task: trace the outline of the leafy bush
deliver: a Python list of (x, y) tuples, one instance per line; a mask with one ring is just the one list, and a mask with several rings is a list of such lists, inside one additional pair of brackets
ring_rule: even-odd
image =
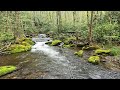
[(13, 34), (9, 32), (5, 32), (7, 33), (1, 33), (0, 37), (0, 41), (9, 41), (14, 38)]
[(110, 51), (111, 55), (115, 56), (120, 55), (120, 47), (115, 47), (115, 46), (111, 48), (111, 53)]
[(105, 36), (116, 36), (120, 34), (117, 32), (116, 32), (118, 29), (118, 24), (114, 24), (104, 23), (101, 25), (99, 25), (99, 24), (95, 26), (93, 34), (94, 35), (94, 39), (97, 41), (103, 42), (106, 41), (104, 37)]

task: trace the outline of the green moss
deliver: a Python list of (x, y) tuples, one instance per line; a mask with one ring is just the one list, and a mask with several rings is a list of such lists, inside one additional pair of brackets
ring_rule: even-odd
[(66, 45), (70, 44), (74, 44), (71, 42), (76, 41), (76, 37), (69, 37), (71, 38), (67, 38), (63, 41)]
[(13, 66), (1, 66), (0, 69), (0, 76), (2, 76), (6, 74), (10, 73), (17, 69), (17, 67)]
[(8, 49), (9, 52), (12, 53), (16, 53), (23, 52), (27, 51), (31, 49), (32, 45), (34, 45), (34, 42), (29, 38), (19, 38), (21, 39), (16, 39), (16, 43), (18, 44), (12, 44)]
[(97, 45), (94, 45), (90, 46), (85, 46), (81, 49), (84, 50), (94, 50), (99, 49), (101, 48)]
[(26, 39), (23, 37), (21, 38), (17, 38), (15, 42), (17, 44), (21, 44), (21, 42), (22, 42)]
[(74, 53), (74, 55), (77, 55), (81, 57), (83, 56), (83, 50), (81, 50), (79, 51)]
[(35, 44), (32, 40), (31, 38), (23, 38), (25, 37), (16, 39), (15, 43), (18, 44), (22, 44), (24, 42), (29, 43), (27, 44), (34, 45)]
[(68, 48), (76, 46), (74, 44), (70, 44), (68, 45), (63, 45), (64, 48)]
[(23, 40), (31, 45), (34, 45), (35, 44), (32, 40), (31, 38), (26, 38)]
[(88, 60), (88, 62), (95, 64), (99, 64), (100, 61), (100, 57), (98, 56), (90, 56)]
[(63, 41), (58, 40), (53, 40), (51, 45), (54, 46), (60, 45), (59, 44)]
[(64, 48), (70, 48), (72, 46), (68, 45), (63, 45)]
[(75, 44), (70, 44), (71, 47), (75, 47)]
[(24, 41), (20, 44), (22, 45), (27, 46), (31, 45), (30, 44)]
[(17, 53), (27, 51), (31, 49), (31, 45), (23, 46), (25, 45), (13, 44), (15, 45), (11, 45), (10, 48), (10, 52), (13, 53)]
[(109, 50), (98, 49), (96, 51), (95, 49), (95, 54), (110, 54), (111, 51), (108, 49)]
[(53, 43), (51, 41), (47, 41), (49, 42), (44, 43), (49, 45)]

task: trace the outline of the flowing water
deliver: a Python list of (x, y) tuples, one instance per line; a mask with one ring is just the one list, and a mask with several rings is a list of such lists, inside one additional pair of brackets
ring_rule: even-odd
[(54, 47), (46, 45), (45, 42), (50, 40), (50, 38), (46, 38), (46, 36), (45, 35), (41, 35), (43, 36), (42, 38), (40, 34), (38, 38), (33, 38), (33, 42), (34, 40), (36, 43), (32, 48), (30, 52), (19, 53), (5, 56), (0, 56), (0, 66), (5, 65), (12, 65), (21, 66), (20, 70), (14, 72), (10, 74), (6, 75), (0, 78), (6, 78), (25, 79), (63, 79), (120, 79), (120, 72), (116, 72), (114, 71), (108, 70), (99, 65), (93, 65), (85, 60), (83, 60), (80, 58), (74, 55), (74, 50), (62, 48), (60, 47)]

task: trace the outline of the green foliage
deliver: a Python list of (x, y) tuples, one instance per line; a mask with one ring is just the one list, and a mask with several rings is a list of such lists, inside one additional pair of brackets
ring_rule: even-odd
[(88, 60), (88, 62), (92, 63), (93, 64), (99, 64), (100, 60), (100, 57), (98, 56), (90, 56)]
[[(87, 21), (87, 12), (85, 11), (76, 11), (76, 13), (75, 17), (73, 18), (73, 11), (61, 11), (61, 29), (59, 34), (58, 32), (57, 19), (56, 15), (56, 11), (19, 11), (19, 15), (17, 15), (16, 16), (15, 11), (4, 11), (0, 12), (0, 42), (10, 41), (13, 39), (17, 39), (14, 37), (18, 34), (18, 38), (20, 38), (19, 36), (30, 35), (36, 35), (40, 33), (46, 33), (53, 32), (52, 35), (49, 36), (55, 38), (53, 39), (58, 39), (64, 42), (66, 45), (73, 44), (73, 42), (77, 39), (66, 39), (70, 37), (71, 38), (68, 34), (68, 37), (67, 34), (62, 35), (61, 33), (63, 32), (78, 31), (80, 32), (80, 39), (84, 41), (87, 40), (88, 40), (89, 30), (88, 24)], [(93, 20), (93, 28), (92, 33), (93, 41), (98, 42), (99, 42), (102, 44), (111, 43), (111, 42), (113, 43), (117, 41), (118, 44), (120, 41), (120, 37), (119, 39), (120, 33), (120, 12), (118, 11), (94, 11)], [(26, 42), (33, 45), (34, 43), (30, 41)], [(90, 12), (89, 14), (89, 20), (90, 18)], [(74, 22), (74, 18), (77, 19)], [(17, 43), (19, 44), (18, 41)], [(15, 33), (16, 31), (17, 33)]]
[(115, 46), (111, 48), (110, 51), (111, 51), (110, 54), (114, 56), (120, 55), (120, 47), (115, 47)]
[(6, 41), (10, 41), (10, 40), (14, 39), (13, 34), (8, 32), (4, 33), (0, 33), (0, 41), (2, 42)]
[(93, 34), (94, 32), (93, 36), (94, 34), (94, 39), (99, 42), (103, 42), (102, 43), (107, 39), (103, 37), (106, 36), (118, 36), (119, 35), (118, 28), (118, 24), (114, 24), (104, 23), (100, 25), (99, 24), (95, 26), (94, 30)]
[(12, 72), (16, 70), (18, 68), (14, 66), (1, 66), (0, 69), (0, 76), (2, 76)]

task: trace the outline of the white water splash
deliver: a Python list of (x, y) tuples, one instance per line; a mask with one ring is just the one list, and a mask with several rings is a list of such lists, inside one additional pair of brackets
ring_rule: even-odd
[(53, 58), (54, 63), (63, 64), (61, 65), (67, 66), (69, 62), (66, 58), (65, 56), (60, 55), (60, 53), (59, 52), (55, 50), (51, 47), (45, 44), (45, 42), (35, 42), (37, 43), (33, 46), (32, 47), (31, 52), (35, 52), (33, 53), (38, 52), (43, 53), (48, 56), (52, 58)]

